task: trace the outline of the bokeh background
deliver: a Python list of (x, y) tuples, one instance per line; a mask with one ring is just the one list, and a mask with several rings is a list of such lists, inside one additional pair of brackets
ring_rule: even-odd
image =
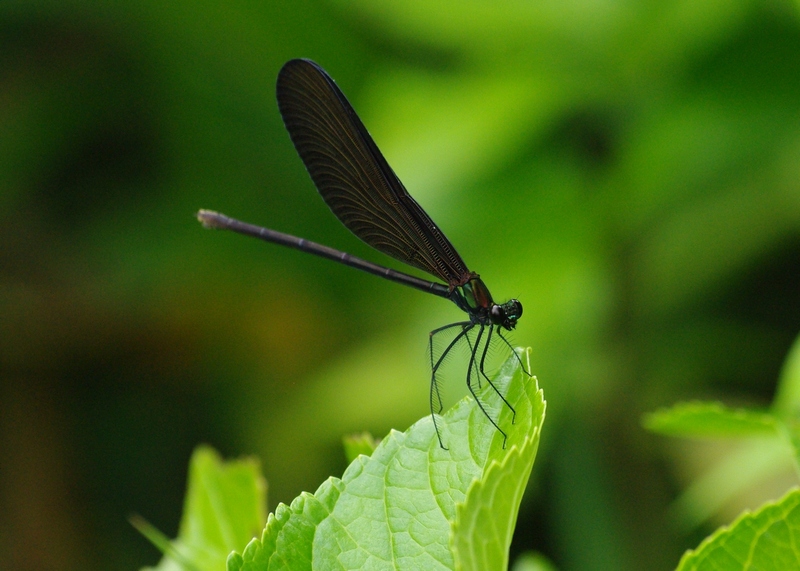
[[(729, 404), (769, 405), (784, 356), (800, 328), (800, 23), (797, 4), (787, 1), (547, 2), (195, 1), (118, 0), (104, 3), (3, 0), (0, 14), (0, 568), (33, 570), (136, 569), (160, 556), (125, 520), (135, 511), (172, 536), (177, 531), (189, 455), (197, 443), (208, 442), (227, 456), (258, 455), (270, 487), (270, 510), (345, 468), (340, 439), (347, 432), (403, 430), (427, 413), (426, 332), (461, 317), (453, 304), (311, 256), (199, 226), (192, 213), (209, 207), (403, 269), (358, 241), (330, 213), (314, 189), (283, 128), (274, 99), (275, 76), (285, 60), (309, 56), (327, 69), (350, 99), (394, 169), (500, 300), (518, 296), (526, 308), (513, 341), (532, 348), (532, 366), (549, 402), (542, 447), (521, 513), (511, 555), (538, 549), (563, 569), (673, 569), (681, 553), (745, 506), (754, 507), (789, 486), (759, 488), (698, 528), (681, 527), (670, 516), (670, 505), (718, 446), (700, 449), (648, 434), (640, 426), (640, 414), (685, 398), (719, 399)], [(466, 393), (457, 377), (447, 384), (448, 403)]]

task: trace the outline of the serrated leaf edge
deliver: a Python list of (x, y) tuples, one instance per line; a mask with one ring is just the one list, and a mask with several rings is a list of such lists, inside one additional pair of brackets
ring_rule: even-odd
[[(531, 455), (530, 464), (531, 468), (535, 461), (543, 425), (546, 414), (546, 402), (543, 396), (543, 390), (538, 387), (538, 379), (533, 377), (537, 385), (537, 391), (533, 394), (542, 404), (542, 412), (537, 426), (533, 426), (533, 431), (524, 437), (521, 444), (514, 444), (508, 452), (500, 460), (492, 459), (489, 464), (483, 471), (483, 477), (474, 479), (471, 483), (466, 492), (464, 501), (456, 503), (456, 518), (450, 523), (451, 535), (449, 545), (450, 549), (453, 554), (455, 563), (455, 569), (460, 570), (462, 566), (458, 558), (458, 552), (455, 542), (460, 525), (463, 524), (462, 513), (467, 506), (472, 495), (478, 488), (483, 486), (491, 477), (495, 471), (504, 471), (508, 468), (508, 464), (522, 458), (523, 454), (526, 450), (531, 449)], [(516, 492), (517, 496), (513, 501), (515, 513), (509, 515), (515, 520), (530, 474), (530, 469), (528, 469), (524, 485), (520, 486)], [(514, 525), (509, 527), (509, 531), (513, 536)], [(506, 537), (504, 542), (510, 545), (510, 537)], [(508, 556), (506, 552), (505, 568), (508, 564)]]
[[(293, 513), (303, 512), (303, 504), (310, 499), (319, 503), (330, 511), (330, 506), (326, 505), (327, 493), (333, 490), (337, 496), (343, 491), (342, 487), (362, 471), (364, 463), (374, 461), (378, 450), (393, 443), (399, 446), (416, 424), (429, 421), (427, 418), (422, 418), (404, 432), (393, 429), (381, 440), (371, 456), (359, 455), (346, 469), (341, 478), (331, 476), (320, 485), (314, 493), (303, 492), (293, 500), (289, 506), (283, 503), (277, 505), (274, 512), (268, 514), (267, 522), (260, 536), (252, 538), (239, 555), (236, 551), (229, 554), (227, 561), (227, 571), (239, 571), (249, 559), (253, 561), (266, 555), (268, 561), (276, 554), (277, 543), (268, 539), (278, 535)], [(497, 464), (506, 465), (518, 445), (516, 443), (503, 458), (502, 463), (495, 459), (491, 460), (488, 468), (483, 470), (484, 475)], [(544, 418), (544, 409), (543, 407), (541, 419), (530, 436), (526, 435), (523, 440), (526, 448), (530, 439), (536, 438), (541, 428)], [(470, 397), (465, 397), (444, 414), (450, 415), (461, 406), (469, 406)], [(538, 385), (538, 379), (531, 377), (537, 385), (534, 397), (538, 397), (544, 406), (543, 391)], [(472, 488), (480, 479), (474, 479), (467, 490), (467, 495)], [(267, 554), (257, 554), (267, 548)], [(528, 349), (528, 368), (530, 366)]]
[[(771, 508), (778, 507), (796, 496), (800, 496), (800, 487), (793, 487), (782, 497), (776, 500), (768, 502), (762, 505), (754, 511), (748, 509), (743, 511), (734, 521), (729, 524), (722, 526), (709, 536), (704, 539), (696, 548), (687, 550), (682, 556), (676, 569), (678, 571), (683, 571), (683, 567), (688, 558), (700, 553), (709, 545), (724, 535), (729, 534), (745, 521)], [(800, 504), (800, 497), (797, 502)]]

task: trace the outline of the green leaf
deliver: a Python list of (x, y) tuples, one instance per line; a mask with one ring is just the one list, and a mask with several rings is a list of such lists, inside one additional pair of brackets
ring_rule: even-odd
[(378, 444), (374, 437), (369, 432), (362, 432), (364, 433), (348, 435), (343, 438), (343, 445), (348, 462), (352, 462), (360, 455), (370, 456), (374, 451)]
[(686, 552), (680, 562), (677, 571), (710, 571), (787, 570), (800, 568), (800, 490), (794, 489), (777, 502), (765, 505), (755, 513), (744, 513), (729, 527), (723, 527), (702, 542), (696, 550)]
[(719, 403), (692, 402), (680, 404), (643, 416), (643, 425), (650, 430), (667, 435), (700, 438), (741, 437), (751, 438), (694, 481), (671, 507), (671, 515), (682, 529), (689, 530), (706, 520), (733, 498), (742, 494), (768, 477), (784, 470), (792, 459), (796, 470), (800, 465), (800, 338), (797, 339), (786, 360), (781, 375), (778, 392), (770, 413), (741, 409), (730, 409)]
[[(223, 462), (217, 453), (207, 446), (196, 448), (190, 462), (187, 493), (178, 538), (170, 543), (165, 555), (154, 569), (161, 571), (182, 569), (211, 570), (223, 569), (228, 554), (235, 549), (241, 549), (263, 527), (265, 519), (266, 484), (261, 476), (258, 461), (251, 458)], [(152, 527), (140, 521), (134, 524), (159, 546), (164, 547), (163, 536)]]
[(667, 435), (697, 438), (715, 438), (748, 437), (747, 441), (714, 465), (687, 488), (670, 508), (671, 516), (682, 530), (692, 529), (721, 509), (725, 504), (766, 478), (786, 467), (792, 457), (783, 423), (770, 414), (743, 409), (730, 409), (719, 403), (690, 402), (677, 404), (670, 408), (645, 415), (643, 419), (644, 426), (651, 431)]
[[(464, 568), (479, 564), (482, 570), (507, 569), (508, 550), (520, 500), (533, 463), (546, 408), (535, 378), (525, 375), (514, 356), (505, 363), (494, 383), (517, 411), (514, 425), (511, 413), (486, 382), (477, 393), (489, 412), (508, 433), (507, 447), (503, 449), (503, 436), (492, 426), (471, 398), (463, 399), (437, 421), (447, 450), (440, 448), (431, 418), (423, 418), (404, 433), (392, 431), (369, 457), (359, 455), (340, 478), (330, 478), (313, 494), (303, 493), (288, 506), (281, 505), (271, 514), (261, 539), (254, 539), (241, 554), (232, 554), (228, 561), (228, 571), (252, 571), (284, 569), (424, 569), (428, 570)], [(481, 557), (480, 563), (467, 560), (473, 552)], [(469, 542), (483, 545), (467, 547)]]
[(677, 404), (668, 409), (664, 409), (644, 415), (643, 424), (649, 430), (666, 435), (701, 438), (709, 438), (778, 435), (779, 431), (778, 421), (771, 414), (743, 409), (730, 409), (719, 403), (707, 402), (688, 402)]
[(531, 431), (524, 436), (521, 442), (510, 446), (508, 452), (492, 459), (479, 479), (475, 479), (470, 486), (465, 500), (457, 505), (456, 518), (452, 523), (451, 548), (455, 557), (456, 568), (465, 570), (508, 569), (508, 550), (517, 519), (518, 509), (536, 456), (545, 409), (545, 402), (541, 398), (522, 403), (517, 400), (514, 406), (519, 415), (521, 403), (532, 408), (525, 411), (525, 416), (539, 420), (539, 424), (531, 424)]

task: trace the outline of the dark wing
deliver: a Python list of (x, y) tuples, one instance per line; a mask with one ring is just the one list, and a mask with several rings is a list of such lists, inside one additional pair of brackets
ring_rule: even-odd
[(316, 187), (331, 210), (344, 225), (363, 241), (382, 252), (440, 278), (451, 285), (462, 285), (472, 275), (455, 249), (420, 206), (408, 193), (388, 164), (344, 95), (323, 69), (310, 60), (296, 59), (285, 63), (278, 76), (277, 87), (278, 105), (287, 130)]

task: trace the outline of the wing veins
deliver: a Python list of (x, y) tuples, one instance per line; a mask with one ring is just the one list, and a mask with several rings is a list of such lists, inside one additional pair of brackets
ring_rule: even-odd
[(348, 102), (331, 78), (317, 65), (307, 60), (292, 60), (286, 64), (278, 77), (278, 102), (286, 127), (299, 154), (324, 200), (343, 224), (361, 239), (378, 250), (436, 276), (451, 284), (461, 285), (472, 275), (452, 245), (405, 188), (393, 172)]

